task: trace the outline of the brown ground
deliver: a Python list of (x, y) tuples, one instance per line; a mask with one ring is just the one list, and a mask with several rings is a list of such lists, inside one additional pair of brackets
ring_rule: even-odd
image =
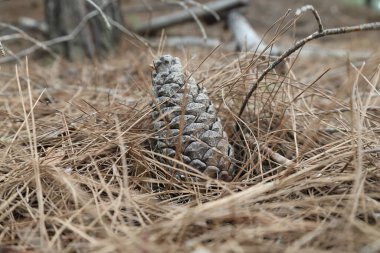
[[(272, 252), (380, 252), (380, 153), (379, 30), (324, 38), (306, 45), (318, 53), (309, 55), (292, 56), (288, 63), (267, 76), (253, 95), (248, 110), (243, 115), (245, 140), (234, 128), (237, 113), (245, 95), (260, 71), (268, 64), (268, 59), (250, 54), (239, 54), (225, 50), (223, 45), (210, 56), (211, 49), (195, 47), (165, 48), (163, 52), (177, 55), (189, 71), (197, 70), (193, 76), (206, 86), (236, 150), (236, 162), (242, 172), (230, 183), (206, 179), (203, 183), (177, 182), (162, 176), (166, 170), (151, 153), (148, 140), (152, 130), (149, 113), (151, 61), (160, 53), (157, 48), (134, 47), (127, 37), (116, 52), (104, 58), (76, 63), (53, 59), (40, 51), (19, 62), (17, 77), (14, 62), (0, 65), (0, 252)], [(348, 6), (339, 1), (298, 0), (276, 1), (254, 0), (244, 13), (261, 35), (290, 8), (294, 9), (305, 4), (313, 4), (319, 12), (325, 27), (347, 26), (379, 20), (380, 15), (364, 8)], [(42, 20), (42, 1), (18, 0), (0, 1), (0, 22), (16, 24), (19, 16), (27, 16)], [(278, 41), (281, 48), (289, 48), (293, 41), (316, 31), (313, 15), (306, 14)], [(122, 1), (127, 25), (131, 25), (150, 15), (132, 8), (143, 6), (140, 1)], [(232, 34), (221, 23), (205, 27), (209, 37), (221, 38), (226, 44), (232, 40)], [(168, 29), (167, 35), (202, 35), (195, 23)], [(258, 149), (257, 142), (292, 160), (292, 164), (282, 164), (262, 148)], [(2, 42), (15, 53), (32, 44), (26, 41)], [(335, 50), (347, 50), (347, 55), (338, 57), (329, 54)], [(158, 182), (167, 188), (160, 191), (151, 191)], [(43, 41), (43, 36), (35, 31), (26, 32)], [(159, 15), (169, 10), (160, 11), (158, 2), (153, 15)], [(31, 88), (28, 92), (26, 69), (29, 73)], [(370, 58), (356, 57), (363, 53), (370, 53)], [(0, 37), (8, 31), (0, 27)], [(327, 74), (314, 83), (326, 69)], [(19, 94), (18, 78), (23, 95)]]

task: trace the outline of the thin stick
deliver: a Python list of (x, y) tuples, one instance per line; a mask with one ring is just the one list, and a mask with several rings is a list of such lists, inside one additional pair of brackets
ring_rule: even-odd
[(269, 65), (263, 72), (257, 80), (253, 84), (250, 90), (246, 96), (238, 114), (239, 118), (241, 116), (247, 106), (249, 100), (255, 90), (257, 89), (258, 85), (271, 70), (272, 70), (289, 56), (296, 51), (312, 40), (332, 35), (344, 34), (347, 33), (364, 31), (379, 30), (380, 28), (380, 22), (373, 22), (375, 23), (370, 23), (354, 26), (333, 28), (329, 29), (325, 29), (321, 31), (316, 32), (303, 39), (296, 42), (294, 46), (290, 48), (286, 51), (276, 60)]
[(318, 24), (318, 32), (323, 32), (324, 29), (322, 23), (321, 19), (318, 13), (315, 8), (311, 5), (306, 5), (302, 7), (298, 9), (297, 9), (295, 14), (296, 16), (300, 16), (302, 14), (307, 11), (311, 11), (315, 17)]
[(184, 9), (188, 11), (190, 15), (191, 15), (198, 26), (201, 32), (203, 39), (206, 40), (207, 38), (206, 30), (205, 29), (197, 15), (195, 14), (193, 10), (187, 7), (187, 5), (181, 2), (177, 3), (182, 6)]
[(107, 28), (110, 30), (112, 29), (112, 27), (107, 18), (107, 17), (100, 7), (95, 3), (91, 0), (85, 0), (89, 3), (96, 9), (98, 10), (105, 23)]
[(215, 19), (215, 20), (219, 22), (221, 19), (220, 15), (218, 13), (207, 6), (205, 5), (192, 0), (187, 0), (187, 2), (197, 7), (199, 7), (210, 13)]
[[(4, 57), (0, 60), (0, 64), (12, 61), (18, 58), (18, 57), (22, 57), (30, 54), (34, 52), (40, 48), (47, 48), (56, 44), (62, 43), (71, 40), (77, 36), (87, 23), (91, 19), (98, 15), (99, 11), (97, 9), (90, 12), (85, 16), (83, 18), (80, 22), (69, 34), (49, 40), (43, 42), (39, 42), (33, 46), (32, 46), (21, 51), (13, 56)], [(112, 18), (108, 17), (108, 21), (111, 25), (115, 27), (124, 33), (136, 39), (140, 42), (145, 46), (148, 44), (139, 36), (131, 32), (121, 24), (113, 20)], [(4, 23), (0, 23), (0, 27), (1, 25)]]
[(263, 152), (263, 153), (268, 155), (272, 160), (285, 167), (290, 166), (295, 167), (296, 165), (296, 163), (277, 153), (267, 146), (266, 144), (262, 143), (261, 145), (260, 143), (260, 148)]
[[(27, 40), (31, 41), (33, 43), (39, 48), (41, 48), (48, 52), (50, 54), (54, 56), (57, 56), (48, 46), (36, 39), (31, 36), (21, 29), (13, 25), (1, 22), (0, 23), (0, 27), (8, 28), (18, 33), (24, 38)], [(24, 54), (23, 56), (25, 56)]]
[[(272, 160), (285, 167), (292, 166), (290, 167), (295, 167), (296, 165), (296, 163), (294, 162), (274, 151), (264, 143), (259, 143), (259, 150), (265, 155), (266, 155), (272, 159)], [(257, 146), (257, 144), (255, 140), (253, 140), (251, 136), (248, 135), (250, 134), (245, 134), (246, 140), (248, 140), (249, 145), (252, 146)]]
[(23, 38), (24, 37), (20, 34), (16, 33), (12, 34), (9, 34), (1, 36), (0, 37), (0, 43), (1, 45), (1, 41), (5, 41), (17, 39)]
[(15, 55), (15, 56), (9, 56), (4, 58), (0, 60), (0, 63), (4, 63), (9, 61), (14, 60), (14, 59), (16, 55), (18, 57), (22, 57), (28, 55), (37, 50), (40, 48), (47, 48), (53, 45), (71, 40), (76, 37), (90, 19), (91, 19), (99, 14), (98, 10), (94, 10), (86, 15), (81, 21), (76, 28), (72, 30), (69, 34), (59, 37), (43, 42), (39, 42), (37, 43), (33, 46), (23, 50)]

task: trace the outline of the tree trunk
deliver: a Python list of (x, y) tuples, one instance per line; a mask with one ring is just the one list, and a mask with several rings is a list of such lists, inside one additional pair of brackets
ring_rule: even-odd
[[(56, 49), (63, 54), (70, 60), (74, 60), (86, 57), (92, 58), (96, 55), (103, 55), (113, 50), (120, 39), (120, 31), (113, 27), (108, 26), (107, 22), (102, 15), (100, 15), (96, 8), (86, 0), (45, 0), (45, 17), (48, 25), (49, 35), (51, 39), (72, 34), (73, 32), (90, 12), (97, 13), (88, 20), (77, 35), (67, 42), (58, 45)], [(106, 16), (118, 22), (123, 24), (121, 11), (119, 0), (93, 0), (91, 1), (101, 8)]]

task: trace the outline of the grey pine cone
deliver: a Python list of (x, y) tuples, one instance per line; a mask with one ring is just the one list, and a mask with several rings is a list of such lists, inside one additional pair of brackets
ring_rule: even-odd
[(156, 152), (171, 157), (176, 157), (185, 163), (213, 178), (217, 178), (227, 181), (231, 180), (234, 172), (232, 163), (233, 153), (233, 148), (229, 144), (227, 135), (223, 130), (221, 121), (217, 116), (214, 107), (206, 93), (206, 90), (198, 85), (193, 78), (186, 77), (183, 71), (181, 63), (179, 59), (170, 55), (164, 55), (154, 62), (155, 70), (152, 75), (153, 92), (155, 96), (154, 104), (155, 108), (152, 114), (154, 121), (154, 129), (156, 130), (155, 147)]

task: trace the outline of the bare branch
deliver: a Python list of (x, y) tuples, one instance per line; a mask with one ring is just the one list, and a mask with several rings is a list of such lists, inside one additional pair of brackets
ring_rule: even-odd
[(296, 163), (291, 160), (290, 160), (274, 151), (264, 143), (260, 143), (258, 144), (249, 134), (245, 134), (245, 139), (248, 141), (249, 145), (255, 147), (255, 146), (259, 146), (259, 151), (263, 154), (267, 156), (273, 161), (285, 167), (292, 166), (290, 167), (295, 167), (296, 165)]
[(184, 9), (188, 11), (188, 12), (192, 17), (198, 26), (201, 32), (204, 39), (207, 39), (207, 35), (205, 30), (202, 24), (202, 23), (198, 17), (194, 12), (194, 10), (187, 7), (187, 5), (182, 2), (179, 2), (179, 3)]
[(311, 5), (306, 5), (302, 7), (298, 9), (297, 8), (295, 15), (298, 16), (307, 11), (311, 11), (315, 17), (318, 24), (318, 31), (321, 32), (324, 30), (321, 19), (318, 13), (315, 8)]
[[(17, 54), (4, 57), (0, 59), (0, 64), (16, 60), (19, 58), (30, 54), (41, 48), (51, 51), (49, 47), (57, 44), (72, 40), (74, 38), (80, 33), (89, 20), (93, 18), (99, 14), (99, 11), (96, 9), (87, 14), (75, 28), (69, 34), (59, 37), (47, 41), (41, 42), (36, 40), (32, 38), (26, 34), (28, 36), (25, 38), (31, 38), (36, 44), (17, 53)], [(122, 32), (138, 40), (146, 46), (147, 44), (142, 38), (138, 36), (131, 32), (122, 25), (111, 18), (107, 17), (108, 22), (113, 26), (120, 30)], [(0, 22), (0, 26), (10, 26)], [(17, 31), (21, 30), (16, 27)], [(21, 33), (25, 34), (22, 30)], [(55, 56), (57, 55), (53, 53)]]
[(260, 144), (260, 148), (263, 152), (263, 153), (267, 155), (274, 161), (281, 165), (286, 166), (284, 167), (291, 166), (295, 167), (297, 165), (291, 160), (290, 160), (283, 156), (278, 153), (277, 153), (270, 148), (264, 144)]
[[(78, 25), (70, 34), (52, 39), (44, 42), (41, 42), (37, 41), (37, 43), (31, 47), (28, 48), (23, 50), (16, 54), (17, 57), (22, 57), (28, 55), (37, 50), (41, 48), (47, 48), (53, 45), (71, 40), (76, 36), (78, 35), (88, 21), (92, 18), (99, 14), (98, 10), (94, 10), (86, 15), (81, 21)], [(0, 63), (3, 63), (11, 61), (15, 59), (15, 57), (13, 56), (10, 56), (6, 57), (2, 58), (4, 59), (0, 59)]]
[(375, 23), (370, 23), (354, 26), (333, 28), (329, 29), (325, 29), (319, 33), (319, 31), (312, 34), (307, 37), (296, 42), (294, 46), (290, 48), (286, 51), (276, 60), (270, 64), (253, 84), (250, 90), (246, 96), (238, 114), (239, 118), (241, 116), (245, 109), (247, 105), (249, 100), (253, 93), (257, 88), (259, 83), (264, 79), (266, 75), (289, 56), (309, 42), (316, 39), (328, 36), (356, 32), (376, 30), (380, 30), (380, 22), (373, 22)]
[(112, 27), (107, 18), (107, 17), (100, 7), (95, 3), (91, 0), (85, 0), (90, 4), (91, 4), (94, 8), (98, 10), (105, 23), (107, 28), (110, 30), (112, 29)]
[(1, 36), (0, 37), (0, 41), (5, 41), (17, 39), (23, 38), (23, 36), (22, 35), (18, 33), (13, 33), (15, 34), (9, 34)]
[(197, 6), (203, 9), (213, 15), (216, 21), (220, 21), (221, 19), (220, 15), (215, 11), (211, 9), (206, 5), (202, 4), (192, 0), (187, 0), (187, 2), (190, 2), (188, 3), (195, 5), (193, 6)]
[(36, 39), (29, 35), (21, 29), (13, 25), (1, 22), (0, 23), (0, 27), (5, 27), (17, 32), (17, 33), (21, 34), (21, 36), (27, 40), (31, 41), (33, 43), (39, 48), (41, 48), (50, 53), (51, 55), (56, 56), (57, 56), (48, 46)]

